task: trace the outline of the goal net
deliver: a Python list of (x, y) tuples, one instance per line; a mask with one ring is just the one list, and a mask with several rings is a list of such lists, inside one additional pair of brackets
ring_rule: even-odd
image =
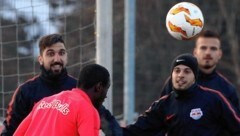
[(95, 0), (59, 0), (55, 1), (45, 0), (1, 0), (0, 3), (0, 117), (2, 121), (6, 114), (6, 110), (13, 93), (17, 87), (28, 79), (39, 73), (40, 70), (37, 58), (39, 54), (38, 49), (38, 41), (41, 36), (53, 33), (59, 33), (63, 34), (65, 40), (69, 58), (67, 67), (68, 73), (76, 77), (78, 76), (79, 68), (88, 63), (95, 63), (96, 52), (95, 35), (94, 37), (95, 27), (94, 19), (95, 17)]

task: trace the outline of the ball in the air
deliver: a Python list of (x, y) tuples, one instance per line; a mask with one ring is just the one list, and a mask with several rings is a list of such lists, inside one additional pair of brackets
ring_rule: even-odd
[(192, 3), (188, 2), (180, 2), (172, 7), (167, 14), (166, 19), (166, 26), (168, 31), (170, 35), (179, 40), (187, 40), (191, 39), (201, 32), (203, 28), (204, 24), (204, 18), (202, 12), (199, 7)]

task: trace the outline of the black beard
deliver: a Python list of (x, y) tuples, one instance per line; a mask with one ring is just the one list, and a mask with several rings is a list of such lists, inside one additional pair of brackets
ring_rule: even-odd
[(41, 71), (42, 69), (42, 74), (47, 78), (52, 80), (56, 80), (60, 79), (61, 75), (67, 70), (65, 68), (60, 71), (60, 72), (56, 74), (56, 71), (55, 73), (50, 69), (51, 70), (46, 70), (42, 64), (40, 67)]

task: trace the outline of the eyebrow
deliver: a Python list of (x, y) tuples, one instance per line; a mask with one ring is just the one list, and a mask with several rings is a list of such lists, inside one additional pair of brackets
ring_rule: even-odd
[[(54, 51), (55, 53), (55, 50), (53, 49), (49, 49), (45, 52)], [(66, 51), (66, 49), (61, 49), (58, 51)]]
[(47, 49), (47, 51), (45, 52), (55, 51), (52, 49)]

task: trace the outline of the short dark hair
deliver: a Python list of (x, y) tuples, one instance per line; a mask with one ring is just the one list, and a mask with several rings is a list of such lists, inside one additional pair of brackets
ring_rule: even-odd
[(209, 30), (205, 30), (203, 31), (199, 34), (197, 38), (201, 37), (212, 38), (216, 38), (220, 40), (220, 35), (217, 33), (213, 31)]
[(103, 86), (107, 86), (109, 84), (110, 80), (110, 75), (107, 69), (100, 65), (96, 64), (90, 64), (82, 68), (82, 70), (80, 72), (77, 87), (80, 88), (84, 89), (88, 89), (95, 86), (98, 83), (102, 83)]
[(41, 38), (39, 42), (40, 55), (42, 55), (43, 52), (45, 48), (49, 47), (56, 43), (60, 42), (64, 44), (65, 44), (65, 43), (61, 34), (49, 34), (51, 35), (47, 35), (42, 37)]

